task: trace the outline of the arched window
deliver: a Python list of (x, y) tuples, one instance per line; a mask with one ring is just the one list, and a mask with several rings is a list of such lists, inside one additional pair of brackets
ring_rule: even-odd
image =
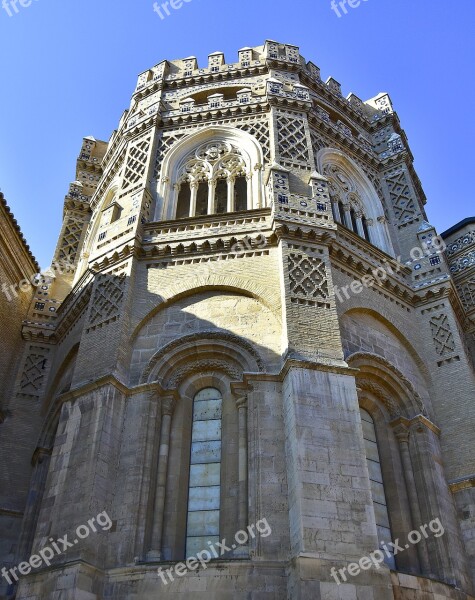
[[(251, 170), (251, 165), (241, 148), (227, 141), (219, 140), (203, 144), (194, 150), (184, 158), (178, 172), (177, 184), (181, 186), (176, 202), (175, 218), (182, 218), (186, 216), (196, 216), (246, 210), (248, 206), (248, 184), (247, 177)], [(188, 196), (183, 187), (183, 182), (190, 182), (192, 190), (188, 202)], [(196, 192), (196, 205), (194, 186), (198, 185)], [(189, 208), (189, 214), (185, 214), (187, 204)]]
[(219, 391), (213, 388), (207, 388), (200, 391), (194, 398), (193, 405), (189, 489), (187, 515), (186, 557), (194, 556), (200, 551), (209, 549), (209, 541), (213, 544), (219, 541), (221, 478), (221, 442), (222, 420), (222, 397)]
[[(328, 177), (330, 189), (334, 197), (340, 198), (346, 207), (354, 209), (354, 216), (351, 209), (346, 221), (341, 214), (341, 223), (374, 245), (391, 255), (395, 255), (386, 221), (380, 218), (385, 215), (383, 203), (373, 183), (359, 165), (343, 152), (334, 148), (322, 148), (317, 154), (317, 171)], [(367, 230), (365, 231), (359, 215), (367, 217)], [(378, 181), (376, 175), (374, 181)]]
[[(377, 530), (378, 540), (385, 543), (389, 553), (393, 548), (387, 543), (392, 541), (392, 537), (388, 511), (381, 468), (381, 464), (374, 422), (370, 414), (361, 407), (360, 412), (362, 422), (364, 443), (371, 488)], [(388, 557), (385, 551), (385, 561), (391, 569), (396, 569), (394, 556)]]

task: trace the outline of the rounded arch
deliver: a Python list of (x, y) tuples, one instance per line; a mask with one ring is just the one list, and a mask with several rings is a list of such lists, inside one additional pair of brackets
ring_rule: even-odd
[(417, 367), (419, 372), (423, 379), (425, 384), (425, 387), (428, 388), (431, 381), (429, 370), (417, 351), (407, 338), (401, 332), (396, 326), (379, 312), (371, 308), (360, 306), (347, 310), (339, 317), (341, 323), (345, 316), (349, 317), (361, 315), (369, 316), (380, 322), (385, 327), (396, 337), (398, 341), (409, 355)]
[(74, 374), (74, 371), (79, 350), (79, 341), (73, 345), (55, 373), (48, 387), (48, 390), (43, 401), (42, 409), (43, 413), (48, 410), (51, 400), (65, 393), (70, 390)]
[(400, 416), (411, 418), (418, 414), (428, 415), (422, 399), (412, 383), (406, 378), (400, 370), (383, 357), (369, 352), (356, 352), (345, 359), (349, 366), (359, 371), (356, 377), (357, 386), (360, 390), (368, 392), (374, 396), (382, 403), (390, 419), (396, 418)]
[[(181, 170), (190, 154), (195, 150), (208, 143), (216, 143), (229, 144), (238, 149), (245, 164), (248, 177), (248, 197), (253, 200), (250, 208), (260, 208), (263, 204), (264, 194), (262, 172), (262, 166), (264, 161), (262, 148), (254, 136), (241, 130), (228, 126), (214, 126), (201, 129), (185, 137), (175, 144), (169, 152), (164, 157), (161, 170), (161, 177), (157, 184), (157, 196), (158, 200), (156, 208), (155, 220), (169, 220), (175, 218), (178, 196), (179, 181), (182, 176)], [(206, 176), (212, 178), (215, 174), (210, 171)]]
[(130, 339), (131, 344), (136, 339), (140, 332), (148, 322), (161, 311), (184, 298), (210, 291), (215, 292), (221, 291), (235, 293), (235, 294), (254, 299), (270, 310), (280, 325), (281, 323), (280, 305), (278, 296), (273, 300), (269, 300), (269, 289), (264, 285), (258, 284), (250, 280), (236, 276), (230, 277), (210, 273), (205, 276), (196, 276), (180, 280), (172, 287), (162, 290), (161, 301), (149, 312), (145, 315), (135, 327)]
[(241, 379), (244, 372), (264, 372), (264, 361), (252, 344), (229, 332), (205, 331), (184, 336), (167, 344), (154, 354), (143, 371), (140, 380), (142, 384), (159, 381), (164, 389), (175, 389), (188, 377), (194, 373), (202, 373), (208, 371), (217, 371), (225, 374), (230, 378), (237, 381)]
[(102, 201), (96, 205), (90, 220), (82, 246), (82, 250), (74, 280), (74, 285), (81, 279), (88, 266), (88, 259), (94, 250), (101, 224), (102, 213), (113, 201), (117, 197), (120, 186), (120, 179), (117, 175), (111, 182), (102, 196)]
[(323, 148), (318, 153), (316, 159), (318, 171), (322, 173), (332, 181), (337, 192), (337, 196), (344, 205), (355, 206), (360, 206), (368, 224), (370, 224), (370, 231), (371, 243), (392, 256), (395, 255), (388, 229), (383, 205), (373, 185), (362, 169), (349, 157), (341, 151), (335, 148)]

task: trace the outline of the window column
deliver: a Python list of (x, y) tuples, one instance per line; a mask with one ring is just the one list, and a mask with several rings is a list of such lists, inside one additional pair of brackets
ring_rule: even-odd
[(238, 526), (240, 530), (246, 530), (248, 523), (248, 431), (247, 420), (248, 416), (247, 403), (247, 397), (238, 398), (236, 403), (238, 410), (239, 436), (238, 448), (239, 448), (238, 470), (239, 492), (239, 497)]
[(355, 215), (356, 226), (357, 232), (360, 237), (365, 238), (365, 234), (363, 226), (363, 220), (362, 222), (363, 217), (363, 213), (361, 212), (356, 212)]
[(208, 215), (211, 215), (215, 213), (215, 193), (217, 182), (215, 179), (210, 179), (208, 183), (209, 186), (208, 191)]
[[(409, 443), (409, 428), (399, 419), (392, 424), (394, 428), (394, 433), (399, 445), (404, 477), (409, 501), (412, 525), (413, 529), (421, 526), (422, 520), (413, 468), (410, 454)], [(421, 540), (417, 545), (417, 553), (423, 574), (430, 574), (431, 569), (425, 541)]]
[(173, 397), (167, 397), (162, 399), (162, 418), (160, 436), (156, 491), (154, 507), (154, 513), (151, 549), (148, 554), (149, 557), (153, 557), (161, 559), (162, 553), (163, 524), (166, 493), (166, 487), (170, 445), (170, 437), (172, 416), (174, 411), (175, 401)]
[(234, 187), (235, 179), (233, 176), (229, 176), (227, 180), (227, 212), (234, 212), (235, 208), (234, 193)]
[(351, 214), (350, 213), (351, 208), (349, 204), (346, 204), (339, 206), (343, 208), (342, 223), (344, 225), (349, 229), (352, 230)]
[(190, 183), (191, 192), (190, 207), (190, 211), (189, 216), (193, 218), (196, 214), (197, 194), (199, 183), (195, 181), (194, 181)]

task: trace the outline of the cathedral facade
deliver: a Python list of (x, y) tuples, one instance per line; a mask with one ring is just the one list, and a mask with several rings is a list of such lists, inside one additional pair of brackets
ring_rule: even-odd
[(162, 62), (140, 75), (130, 104), (108, 142), (85, 137), (77, 161), (76, 177), (65, 198), (62, 226), (51, 269), (40, 277), (17, 328), (22, 344), (5, 342), (18, 365), (0, 405), (0, 452), (1, 598), (99, 600), (208, 598), (229, 599), (465, 600), (472, 598), (475, 575), (475, 218), (468, 218), (439, 235), (426, 219), (424, 195), (404, 130), (386, 92), (364, 102), (354, 94), (344, 97), (336, 79), (322, 80), (318, 66), (305, 60), (295, 46), (268, 41), (261, 47), (240, 49), (236, 63), (227, 64), (221, 52), (212, 53), (205, 68), (194, 57)]

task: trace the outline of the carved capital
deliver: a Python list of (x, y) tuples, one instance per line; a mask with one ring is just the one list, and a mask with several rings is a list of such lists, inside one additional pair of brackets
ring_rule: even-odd
[(161, 406), (162, 416), (167, 416), (165, 415), (171, 416), (173, 415), (176, 405), (176, 400), (175, 395), (168, 395), (164, 397), (162, 397), (162, 401)]
[(236, 405), (238, 409), (245, 408), (247, 408), (248, 400), (247, 395), (246, 395), (239, 397), (236, 401)]
[(386, 216), (384, 215), (382, 215), (376, 218), (379, 223), (386, 224), (388, 223), (388, 220)]

